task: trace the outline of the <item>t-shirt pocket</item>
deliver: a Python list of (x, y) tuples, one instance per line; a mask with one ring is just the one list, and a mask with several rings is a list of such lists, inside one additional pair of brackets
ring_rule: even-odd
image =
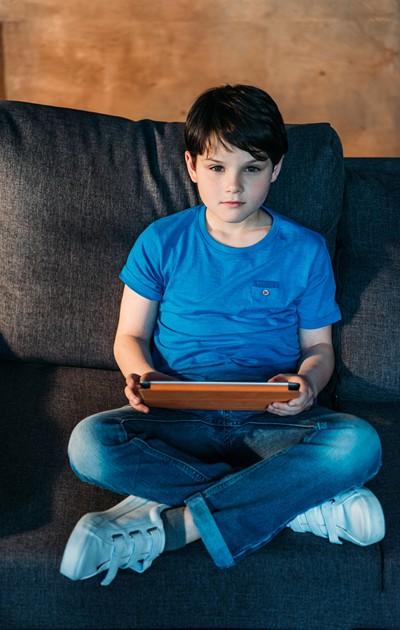
[(282, 291), (280, 287), (280, 283), (276, 281), (266, 280), (261, 280), (252, 282), (251, 290), (252, 300), (254, 305), (261, 308), (281, 308), (284, 304), (284, 299), (282, 295)]

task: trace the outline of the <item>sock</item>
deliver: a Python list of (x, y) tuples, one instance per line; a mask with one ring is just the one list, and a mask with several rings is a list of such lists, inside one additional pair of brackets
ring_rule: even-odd
[(161, 518), (163, 523), (165, 535), (165, 544), (164, 551), (169, 551), (176, 550), (186, 545), (186, 536), (184, 516), (184, 506), (166, 509), (161, 512)]

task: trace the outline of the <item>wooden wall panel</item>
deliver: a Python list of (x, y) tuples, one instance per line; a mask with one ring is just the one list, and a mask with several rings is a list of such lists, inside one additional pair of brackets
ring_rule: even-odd
[(6, 98), (6, 94), (4, 78), (4, 59), (3, 36), (3, 26), (0, 22), (0, 100), (2, 100)]
[(203, 89), (226, 82), (243, 82), (255, 84), (269, 91), (279, 104), (287, 122), (329, 121), (341, 135), (346, 155), (386, 156), (399, 154), (399, 64), (400, 0), (198, 0), (68, 0), (0, 0), (0, 20), (2, 24), (3, 98), (28, 101), (97, 111), (139, 119), (183, 120), (193, 98)]

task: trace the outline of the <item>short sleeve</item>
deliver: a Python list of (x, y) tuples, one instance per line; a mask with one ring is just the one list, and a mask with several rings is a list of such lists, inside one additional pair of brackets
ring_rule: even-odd
[(160, 300), (163, 293), (163, 281), (162, 274), (160, 270), (160, 253), (159, 240), (152, 224), (142, 232), (136, 241), (130, 252), (125, 265), (122, 270), (119, 277), (129, 288), (146, 298), (152, 300)]
[(335, 323), (341, 319), (340, 309), (335, 300), (336, 286), (330, 257), (326, 247), (325, 242), (321, 239), (320, 245), (316, 251), (310, 265), (307, 285), (298, 305), (299, 327), (306, 329), (313, 329), (320, 328)]

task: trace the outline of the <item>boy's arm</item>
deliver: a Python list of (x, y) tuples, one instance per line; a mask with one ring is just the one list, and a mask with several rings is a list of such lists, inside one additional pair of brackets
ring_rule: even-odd
[(140, 380), (155, 380), (172, 379), (165, 375), (155, 371), (150, 350), (150, 346), (158, 310), (158, 301), (150, 300), (141, 296), (125, 285), (121, 303), (119, 320), (114, 345), (114, 355), (120, 369), (126, 379), (125, 395), (132, 406), (139, 411), (146, 413), (150, 410), (142, 401), (139, 391)]
[(300, 383), (300, 394), (298, 398), (293, 399), (287, 403), (272, 403), (266, 410), (281, 416), (294, 415), (310, 408), (318, 394), (328, 382), (332, 374), (334, 366), (334, 353), (332, 343), (331, 325), (317, 329), (309, 330), (299, 328), (301, 355), (297, 374), (280, 374), (272, 378), (269, 382), (289, 381)]

